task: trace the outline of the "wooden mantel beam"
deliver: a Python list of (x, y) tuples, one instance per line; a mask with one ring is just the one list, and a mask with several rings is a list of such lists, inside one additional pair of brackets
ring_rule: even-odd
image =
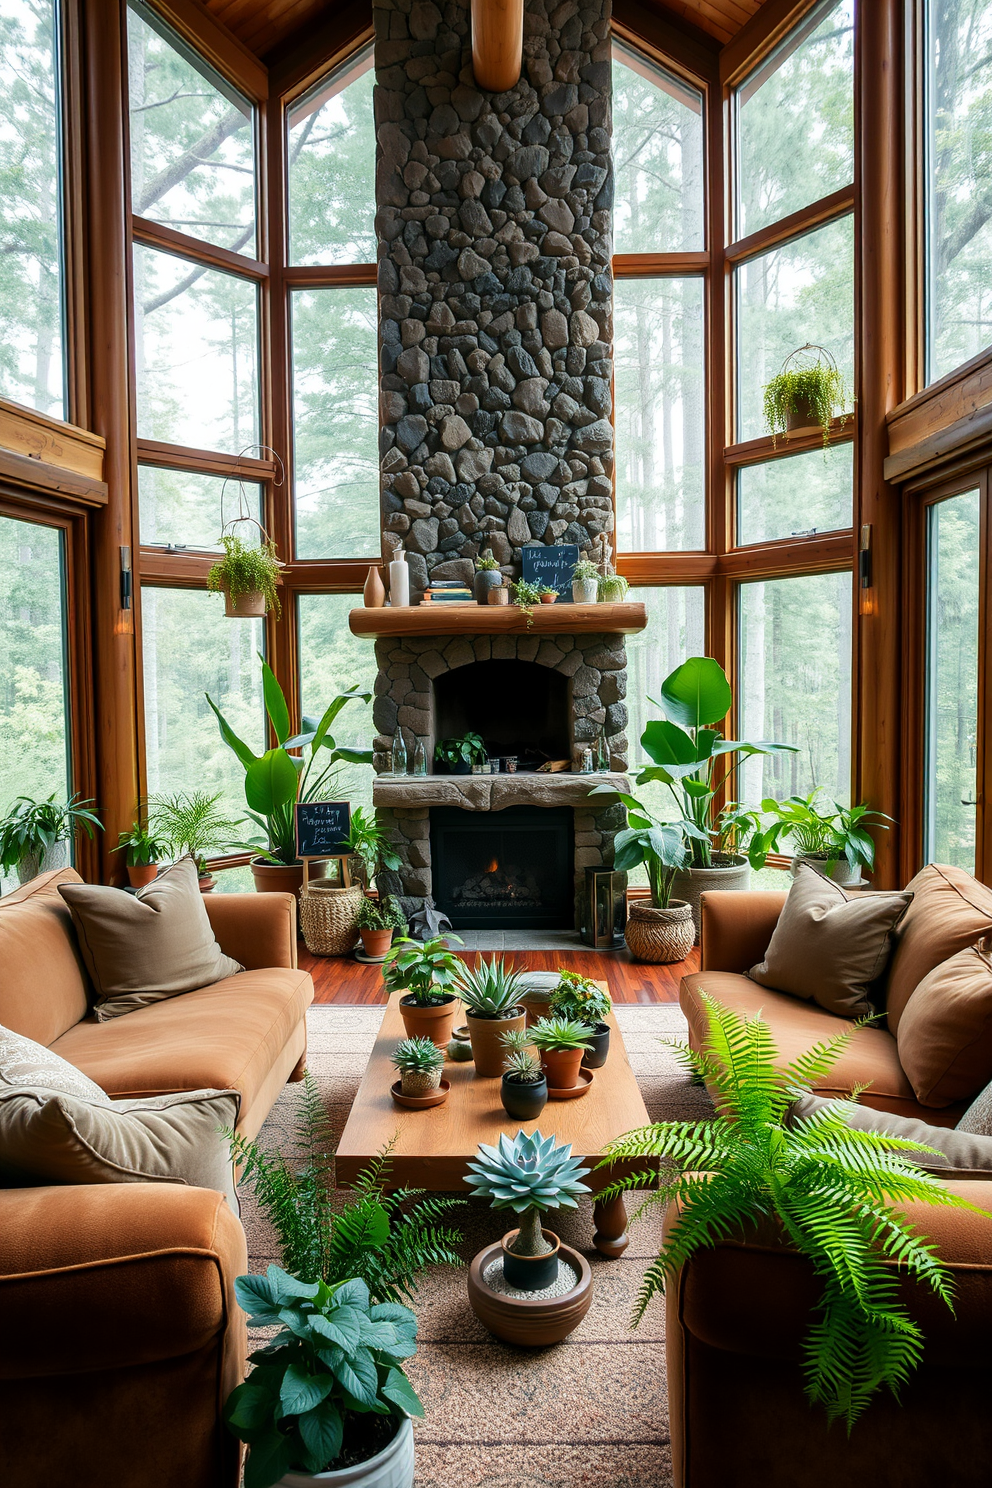
[(522, 64), (523, 18), (523, 0), (471, 0), (473, 64), (476, 83), (481, 91), (500, 93), (513, 88), (519, 80)]

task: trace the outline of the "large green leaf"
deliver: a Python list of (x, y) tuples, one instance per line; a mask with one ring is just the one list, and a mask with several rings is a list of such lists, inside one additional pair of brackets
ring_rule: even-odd
[(338, 760), (350, 763), (371, 765), (373, 761), (373, 750), (362, 750), (338, 745), (332, 752), (332, 760)]
[(257, 758), (254, 753), (233, 731), (227, 723), (220, 711), (209, 695), (205, 694), (208, 703), (217, 717), (222, 738), (246, 768)]
[(292, 1459), (292, 1450), (290, 1442), (282, 1432), (276, 1431), (251, 1443), (244, 1473), (244, 1488), (271, 1488), (288, 1472)]
[(296, 1364), (290, 1364), (286, 1370), (280, 1392), (280, 1400), (283, 1416), (299, 1416), (311, 1410), (327, 1397), (335, 1383), (334, 1377), (331, 1373), (310, 1374)]
[(245, 783), (245, 793), (248, 806), (264, 816), (270, 816), (281, 807), (296, 799), (298, 776), (292, 758), (280, 747), (267, 751), (261, 758), (252, 761), (246, 770)]
[(424, 1408), (403, 1371), (397, 1368), (391, 1368), (382, 1387), (382, 1394), (394, 1402), (409, 1416), (423, 1417)]
[(258, 1431), (273, 1420), (273, 1397), (270, 1392), (250, 1382), (246, 1382), (235, 1389), (228, 1398), (224, 1413), (224, 1418), (228, 1425), (236, 1431)]
[(666, 720), (651, 720), (646, 726), (640, 741), (649, 757), (658, 765), (667, 767), (689, 765), (695, 768), (698, 762), (696, 744), (690, 735), (676, 725)]
[(355, 1401), (368, 1408), (374, 1407), (379, 1388), (377, 1368), (370, 1353), (364, 1348), (357, 1351), (347, 1359), (342, 1359), (335, 1371), (340, 1384)]
[(261, 1323), (276, 1323), (280, 1321), (280, 1310), (282, 1299), (278, 1286), (269, 1276), (253, 1275), (243, 1275), (235, 1279), (235, 1293), (238, 1304), (251, 1318)]
[(693, 657), (688, 659), (665, 679), (660, 693), (669, 719), (685, 728), (696, 729), (720, 722), (730, 711), (732, 704), (732, 692), (723, 668), (712, 657)]
[(342, 1416), (332, 1401), (324, 1399), (315, 1409), (300, 1417), (297, 1424), (302, 1439), (311, 1458), (310, 1467), (315, 1474), (326, 1470), (340, 1453), (343, 1435)]
[(263, 695), (265, 707), (279, 744), (284, 744), (290, 734), (290, 716), (284, 693), (268, 663), (259, 655), (262, 665)]

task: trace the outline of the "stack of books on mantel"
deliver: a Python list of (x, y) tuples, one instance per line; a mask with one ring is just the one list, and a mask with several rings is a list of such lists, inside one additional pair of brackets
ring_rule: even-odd
[(474, 604), (475, 600), (471, 589), (459, 581), (455, 580), (435, 581), (430, 584), (423, 597), (423, 604)]

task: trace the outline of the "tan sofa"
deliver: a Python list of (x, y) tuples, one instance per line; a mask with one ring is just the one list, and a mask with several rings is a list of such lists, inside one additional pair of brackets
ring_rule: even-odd
[[(246, 1348), (243, 1318), (233, 1301), (233, 1281), (247, 1266), (244, 1232), (219, 1193), (179, 1185), (153, 1183), (0, 1189), (0, 1480), (28, 1487), (69, 1484), (80, 1488), (235, 1488), (239, 1480), (239, 1446), (221, 1424), (220, 1411), (228, 1392), (242, 1377)], [(201, 1088), (237, 1089), (241, 1095), (239, 1131), (254, 1136), (286, 1081), (302, 1077), (306, 1051), (305, 1013), (313, 997), (312, 979), (297, 967), (294, 903), (290, 894), (213, 896), (204, 902), (221, 948), (247, 968), (237, 976), (98, 1025), (89, 1013), (88, 990), (70, 918), (56, 885), (79, 877), (70, 869), (43, 875), (0, 901), (0, 1024), (54, 1048), (113, 1096), (129, 1096)]]

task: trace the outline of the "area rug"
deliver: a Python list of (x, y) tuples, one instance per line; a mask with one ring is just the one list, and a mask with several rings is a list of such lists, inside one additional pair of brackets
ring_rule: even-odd
[[(591, 1204), (572, 1213), (554, 1217), (557, 1232), (588, 1257), (594, 1276), (594, 1303), (580, 1328), (563, 1343), (545, 1350), (520, 1350), (493, 1340), (467, 1307), (464, 1273), (444, 1268), (424, 1274), (417, 1296), (420, 1347), (408, 1370), (426, 1408), (425, 1418), (416, 1424), (418, 1488), (571, 1488), (607, 1484), (612, 1488), (669, 1488), (672, 1483), (665, 1367), (663, 1303), (654, 1303), (635, 1332), (628, 1319), (645, 1266), (657, 1252), (661, 1226), (652, 1216), (631, 1229), (631, 1246), (619, 1261), (607, 1261), (593, 1249)], [(686, 1024), (677, 1006), (617, 1006), (616, 1011), (633, 1068), (652, 1119), (702, 1119), (713, 1113), (706, 1094), (690, 1083), (663, 1040), (685, 1038)], [(321, 1085), (336, 1131), (342, 1131), (381, 1020), (383, 1008), (318, 1004), (308, 1014), (309, 1068)], [(470, 1199), (457, 1222), (466, 1235), (462, 1251), (466, 1260), (506, 1228), (483, 1201)], [(280, 1259), (272, 1233), (248, 1194), (241, 1197), (253, 1271)], [(263, 1127), (262, 1140), (276, 1147), (290, 1140), (297, 1095), (288, 1086)]]

